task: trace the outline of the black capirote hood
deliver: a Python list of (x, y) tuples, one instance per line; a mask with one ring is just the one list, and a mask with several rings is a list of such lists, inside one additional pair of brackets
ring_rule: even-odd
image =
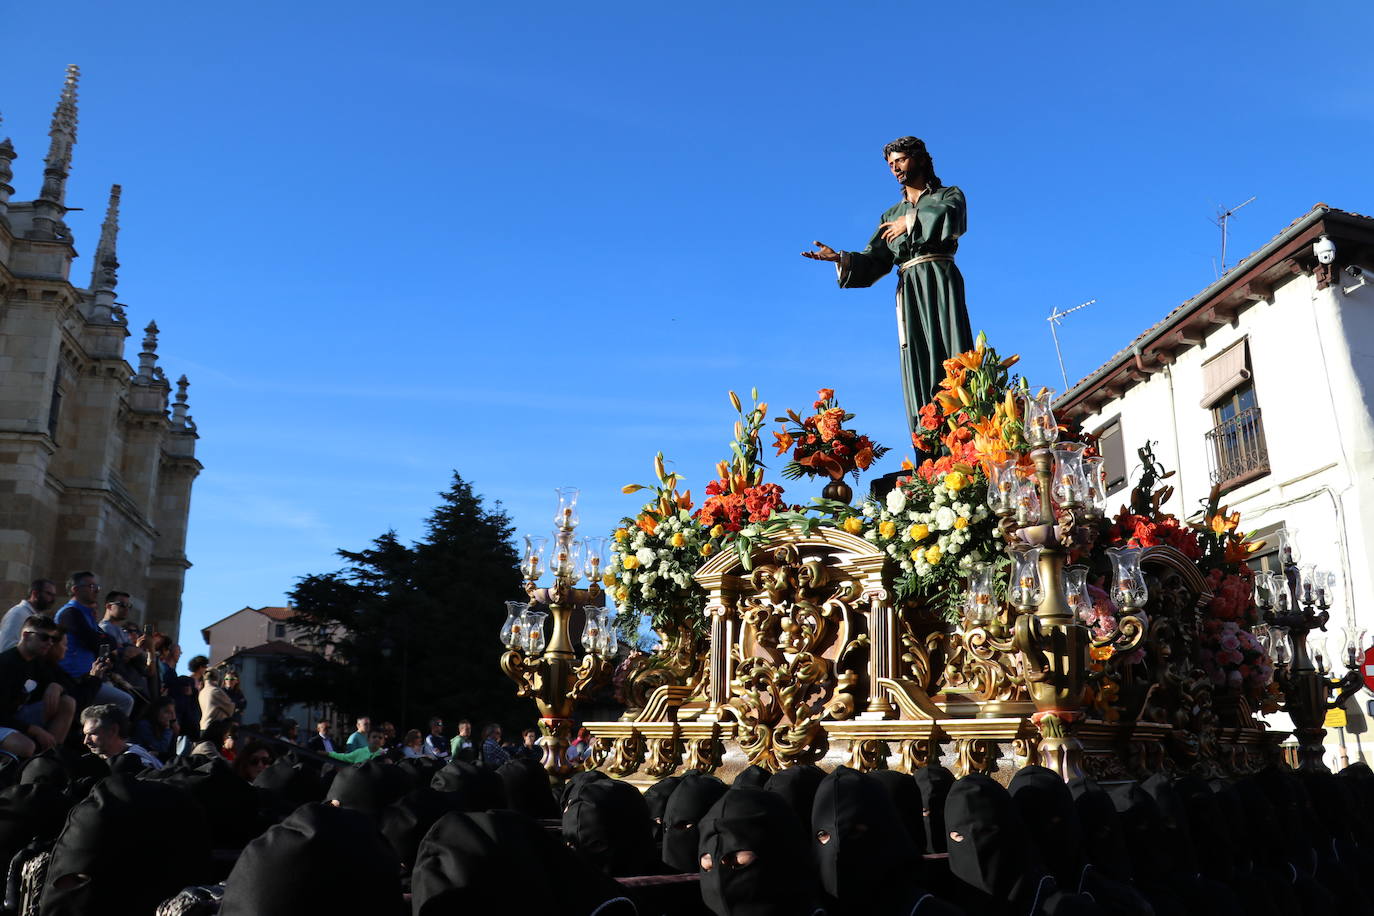
[[(698, 850), (702, 900), (716, 916), (797, 916), (810, 913), (816, 896), (815, 870), (810, 867), (806, 834), (788, 802), (777, 793), (754, 788), (738, 788), (721, 795), (701, 820)], [(708, 855), (710, 869), (700, 866)]]
[(922, 797), (922, 811), (925, 829), (925, 852), (934, 854), (947, 852), (947, 832), (944, 827), (944, 808), (948, 794), (955, 781), (955, 776), (951, 771), (935, 762), (916, 770), (913, 775)]
[(945, 807), (945, 826), (948, 838), (949, 862), (952, 874), (975, 890), (999, 900), (1018, 899), (1034, 891), (1044, 873), (1031, 847), (1029, 835), (1007, 790), (990, 777), (982, 774), (971, 774), (956, 781), (949, 793)]
[(551, 786), (548, 773), (539, 761), (526, 758), (515, 758), (498, 767), (497, 774), (503, 783), (506, 807), (537, 819), (560, 817), (561, 812)]
[(428, 788), (419, 788), (413, 790), (383, 809), (378, 818), (379, 829), (407, 871), (414, 865), (420, 843), (434, 823), (448, 813), (457, 810), (453, 796)]
[(735, 776), (731, 784), (731, 788), (764, 788), (773, 774), (767, 769), (756, 764), (751, 764)]
[[(159, 903), (202, 878), (208, 866), (210, 847), (206, 812), (186, 791), (164, 782), (145, 781), (122, 775), (104, 778), (72, 809), (55, 844), (45, 880), (40, 911), (43, 916), (88, 916), (101, 913), (140, 914), (153, 912)], [(130, 863), (136, 849), (136, 858), (149, 866), (138, 870), (137, 881), (130, 878)]]
[(245, 847), (227, 878), (220, 916), (298, 916), (305, 913), (364, 913), (379, 916), (399, 916), (405, 912), (400, 883), (400, 863), (379, 831), (374, 818), (358, 810), (320, 803), (303, 805), (281, 823), (271, 827)]
[(452, 761), (434, 773), (429, 786), (438, 791), (450, 793), (457, 797), (457, 803), (461, 810), (472, 811), (481, 811), (506, 807), (507, 803), (505, 785), (494, 769), (463, 761)]
[(562, 814), (562, 836), (566, 844), (577, 851), (589, 863), (606, 874), (619, 877), (641, 875), (655, 870), (654, 851), (647, 805), (641, 793), (633, 785), (617, 780), (604, 780), (587, 784)]
[(618, 884), (588, 866), (530, 818), (513, 811), (499, 810), (484, 812), (453, 812), (437, 820), (421, 843), (411, 878), (413, 916), (440, 916), (481, 911), (508, 912), (514, 901), (555, 901), (558, 912), (572, 916), (587, 916), (604, 902), (621, 896)]
[(827, 775), (819, 785), (813, 806), (810, 847), (817, 863), (821, 886), (827, 898), (843, 912), (858, 912), (862, 901), (872, 902), (873, 889), (882, 887), (885, 896), (900, 895), (902, 889), (919, 879), (922, 863), (919, 851), (902, 824), (886, 791), (881, 784), (848, 767), (839, 767)]
[(813, 765), (798, 765), (785, 768), (772, 775), (765, 786), (766, 790), (777, 794), (787, 801), (809, 838), (811, 832), (811, 819), (816, 791), (826, 774), (823, 770)]
[(691, 873), (698, 869), (699, 823), (714, 804), (727, 790), (727, 786), (715, 777), (704, 775), (693, 775), (684, 778), (667, 801), (663, 815), (662, 862), (677, 873)]
[(912, 775), (889, 769), (879, 769), (865, 774), (866, 778), (878, 782), (889, 795), (899, 818), (909, 837), (918, 851), (923, 851), (926, 841), (922, 797), (919, 787)]
[(651, 820), (651, 830), (655, 844), (661, 849), (664, 829), (663, 818), (665, 808), (670, 797), (683, 779), (679, 776), (670, 776), (663, 778), (645, 790), (644, 796)]
[(1087, 777), (1079, 777), (1068, 783), (1083, 836), (1085, 854), (1088, 862), (1114, 880), (1129, 883), (1132, 879), (1131, 857), (1123, 825), (1112, 798), (1098, 783)]
[(1008, 788), (1018, 812), (1040, 851), (1043, 864), (1055, 878), (1061, 888), (1072, 890), (1078, 888), (1085, 863), (1080, 825), (1071, 791), (1059, 774), (1043, 766), (1029, 765), (1017, 771)]

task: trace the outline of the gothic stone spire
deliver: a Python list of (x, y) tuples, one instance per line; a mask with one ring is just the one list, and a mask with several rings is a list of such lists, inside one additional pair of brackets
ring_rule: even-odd
[(77, 85), (80, 75), (79, 66), (69, 65), (67, 69), (63, 88), (50, 125), (50, 146), (45, 160), (44, 175), (41, 191), (35, 203), (34, 229), (39, 238), (57, 238), (66, 211), (65, 204), (66, 182), (71, 163), (72, 149), (76, 141), (77, 111)]
[(116, 249), (119, 226), (119, 209), (122, 190), (120, 184), (113, 184), (110, 191), (106, 215), (102, 226), (100, 238), (95, 254), (90, 288), (94, 293), (111, 292), (111, 298), (117, 283), (117, 271), (118, 265)]
[[(4, 137), (0, 142), (0, 220), (4, 220), (8, 210), (8, 202), (14, 190), (9, 183), (13, 176), (10, 163), (17, 157), (14, 151), (12, 143), (8, 137)], [(4, 118), (0, 118), (2, 124)]]
[(143, 348), (139, 355), (139, 366), (136, 378), (146, 384), (151, 383), (155, 377), (155, 372), (157, 341), (159, 330), (156, 324), (153, 320), (145, 329), (145, 336), (142, 343)]

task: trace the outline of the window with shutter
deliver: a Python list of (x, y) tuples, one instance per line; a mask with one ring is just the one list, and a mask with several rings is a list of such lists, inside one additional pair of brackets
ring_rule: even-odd
[(1236, 389), (1247, 383), (1251, 378), (1248, 357), (1248, 339), (1242, 338), (1202, 365), (1204, 395), (1201, 402), (1202, 407), (1210, 409), (1226, 398)]
[(1125, 487), (1128, 477), (1121, 423), (1119, 417), (1110, 422), (1096, 433), (1098, 453), (1104, 458), (1103, 468), (1106, 476), (1106, 488), (1109, 496)]

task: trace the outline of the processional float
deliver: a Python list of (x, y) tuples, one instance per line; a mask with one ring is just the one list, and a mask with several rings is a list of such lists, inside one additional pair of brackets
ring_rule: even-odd
[[(576, 491), (561, 490), (552, 551), (539, 539), (528, 539), (524, 568), (529, 603), (509, 603), (502, 668), (539, 707), (545, 766), (555, 780), (589, 767), (641, 784), (693, 769), (728, 779), (750, 764), (772, 771), (801, 764), (912, 771), (937, 760), (959, 775), (980, 771), (1004, 780), (1027, 763), (1104, 780), (1140, 779), (1157, 772), (1191, 772), (1212, 778), (1244, 774), (1277, 762), (1321, 770), (1324, 715), (1358, 689), (1356, 633), (1345, 641), (1346, 677), (1331, 676), (1326, 648), (1309, 652), (1309, 636), (1326, 628), (1329, 604), (1325, 574), (1297, 564), (1285, 539), (1276, 572), (1252, 573), (1243, 561), (1252, 549), (1214, 494), (1198, 533), (1179, 524), (1159, 508), (1170, 492), (1154, 488), (1165, 475), (1144, 449), (1145, 476), (1117, 517), (1108, 517), (1101, 462), (1082, 441), (1061, 441), (1047, 391), (1008, 388), (1004, 367), (985, 391), (1009, 449), (986, 448), (981, 465), (949, 457), (922, 466), (887, 499), (853, 510), (845, 500), (819, 499), (809, 513), (772, 500), (764, 521), (725, 532), (691, 507), (657, 459), (658, 491), (637, 524), (663, 551), (632, 547), (646, 538), (627, 526), (615, 532), (621, 547), (606, 571), (602, 539), (576, 540)], [(591, 753), (574, 762), (567, 757), (577, 703), (613, 675), (616, 647), (611, 609), (601, 607), (604, 587), (626, 598), (625, 581), (642, 583), (658, 569), (664, 590), (697, 602), (654, 615), (661, 642), (655, 653), (620, 665), (626, 713), (618, 720), (583, 722), (593, 735)], [(716, 494), (768, 496), (756, 459), (764, 404), (747, 413), (731, 393), (740, 417), (733, 465), (722, 464)], [(963, 550), (958, 587), (937, 595), (909, 588)], [(653, 565), (673, 549), (704, 555), (686, 587), (671, 589), (672, 567)], [(1287, 711), (1295, 726), (1292, 734), (1266, 727), (1257, 711)], [(973, 420), (977, 406), (949, 404), (952, 414)], [(823, 390), (817, 417), (835, 409), (832, 392)], [(977, 357), (997, 367), (996, 354), (980, 340)], [(582, 621), (580, 659), (572, 641), (573, 619)], [(553, 586), (539, 586), (546, 555)]]

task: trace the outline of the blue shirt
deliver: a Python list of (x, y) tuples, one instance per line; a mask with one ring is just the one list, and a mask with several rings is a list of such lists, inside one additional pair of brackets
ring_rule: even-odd
[(75, 679), (89, 673), (102, 641), (102, 635), (93, 611), (74, 599), (62, 607), (56, 615), (56, 621), (66, 628), (68, 636), (68, 651), (59, 666)]

